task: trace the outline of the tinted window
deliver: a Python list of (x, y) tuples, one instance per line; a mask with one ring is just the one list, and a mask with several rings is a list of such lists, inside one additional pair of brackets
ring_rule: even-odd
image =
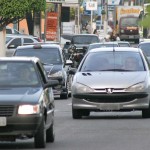
[(12, 30), (10, 29), (6, 29), (6, 34), (12, 34)]
[(34, 41), (33, 40), (28, 38), (24, 38), (24, 43), (33, 43)]
[(99, 38), (95, 36), (90, 36), (87, 35), (83, 36), (74, 36), (72, 39), (72, 44), (85, 44), (98, 43), (99, 42)]
[(62, 60), (61, 58), (59, 49), (53, 48), (48, 48), (50, 49), (46, 48), (42, 49), (43, 48), (39, 49), (34, 49), (30, 48), (32, 49), (24, 49), (18, 50), (15, 52), (15, 56), (34, 56), (39, 58), (42, 62), (42, 63), (51, 64), (62, 64)]
[(22, 62), (1, 62), (0, 65), (0, 86), (10, 86), (8, 87), (13, 86), (38, 86), (39, 84), (39, 80), (35, 69), (33, 64), (32, 63)]
[(143, 71), (145, 70), (143, 62), (140, 54), (135, 52), (97, 52), (93, 53), (89, 53), (89, 54), (86, 58), (84, 63), (81, 69), (81, 71)]
[(17, 38), (13, 40), (12, 40), (9, 45), (15, 45), (15, 47), (21, 46), (21, 38)]
[(6, 44), (13, 38), (10, 37), (6, 37)]
[(89, 50), (96, 48), (107, 47), (118, 47), (118, 45), (116, 44), (92, 44), (94, 45), (90, 45), (88, 49)]

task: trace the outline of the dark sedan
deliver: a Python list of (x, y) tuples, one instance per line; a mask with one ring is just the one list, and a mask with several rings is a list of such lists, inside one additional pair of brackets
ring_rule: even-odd
[(5, 58), (1, 57), (0, 60), (0, 141), (14, 141), (18, 139), (34, 138), (35, 148), (44, 148), (47, 142), (54, 142), (54, 138), (55, 136), (53, 127), (54, 123), (54, 99), (53, 92), (51, 87), (56, 85), (58, 81), (48, 81), (43, 66), (38, 58), (16, 57), (11, 58), (6, 56)]

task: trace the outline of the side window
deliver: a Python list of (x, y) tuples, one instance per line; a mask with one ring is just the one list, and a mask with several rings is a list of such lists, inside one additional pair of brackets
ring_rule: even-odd
[(16, 47), (21, 46), (21, 38), (17, 38), (13, 40), (12, 40), (8, 46), (9, 49), (14, 48), (18, 48)]
[(12, 34), (12, 30), (10, 29), (6, 29), (6, 34)]
[(24, 38), (24, 43), (34, 43), (34, 41), (32, 39), (28, 38)]

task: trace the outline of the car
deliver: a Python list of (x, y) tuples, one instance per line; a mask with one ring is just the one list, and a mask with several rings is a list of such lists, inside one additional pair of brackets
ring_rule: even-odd
[(22, 34), (22, 33), (15, 29), (8, 26), (6, 26), (6, 34)]
[(75, 46), (76, 47), (76, 51), (82, 51), (82, 49), (86, 48), (90, 45), (89, 44), (95, 43), (99, 43), (100, 41), (99, 37), (97, 35), (93, 34), (75, 34), (77, 35), (73, 35), (71, 41), (72, 42), (69, 42), (65, 43), (70, 45), (71, 48), (71, 46)]
[(72, 69), (68, 72), (74, 75), (72, 86), (72, 115), (73, 119), (78, 119), (84, 116), (89, 116), (92, 111), (133, 111), (139, 110), (137, 111), (142, 111), (142, 118), (150, 118), (150, 98), (149, 100), (150, 92), (150, 68), (146, 59), (141, 49), (137, 48), (127, 47), (110, 47), (108, 48), (96, 48), (88, 52), (84, 57), (79, 65), (78, 69)]
[(87, 50), (88, 51), (92, 50), (91, 49), (105, 47), (119, 47), (119, 44), (116, 42), (104, 42), (102, 43), (94, 43), (90, 44)]
[(23, 35), (17, 34), (19, 35), (15, 34), (10, 34), (8, 35), (7, 33), (6, 38), (6, 46), (5, 44), (6, 48), (6, 56), (8, 57), (12, 56), (14, 52), (17, 47), (28, 43), (36, 43), (39, 41), (37, 40), (36, 40), (34, 36), (28, 35)]
[(60, 99), (67, 99), (70, 94), (71, 90), (68, 91), (68, 79), (67, 70), (69, 69), (69, 65), (71, 65), (71, 61), (70, 60), (66, 60), (62, 50), (60, 46), (56, 44), (43, 44), (37, 43), (39, 44), (21, 46), (17, 47), (17, 48), (14, 53), (13, 56), (27, 56), (29, 57), (34, 56), (39, 58), (43, 64), (45, 69), (46, 70), (48, 79), (54, 79), (59, 81), (59, 82), (58, 86), (54, 87), (53, 90), (55, 96), (60, 96)]
[(130, 43), (127, 41), (117, 41), (117, 42), (119, 45), (119, 47), (131, 47)]
[(140, 48), (143, 52), (149, 61), (150, 63), (150, 41), (146, 41), (144, 42), (140, 42), (138, 46), (138, 48)]
[(44, 69), (42, 64), (38, 58), (34, 57), (1, 57), (0, 60), (0, 119), (0, 141), (9, 141), (14, 142), (18, 139), (27, 139), (34, 138), (34, 144), (36, 148), (43, 148), (46, 146), (46, 142), (54, 142), (55, 137), (54, 126), (54, 98), (53, 94), (52, 87), (57, 85), (59, 81), (53, 80), (48, 80)]

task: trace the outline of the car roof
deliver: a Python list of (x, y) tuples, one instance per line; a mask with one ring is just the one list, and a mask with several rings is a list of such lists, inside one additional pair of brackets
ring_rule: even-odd
[(134, 52), (138, 52), (141, 50), (139, 48), (127, 47), (113, 47), (115, 48), (110, 47), (107, 47), (103, 48), (96, 48), (89, 51), (89, 53), (94, 52), (98, 52), (111, 51), (127, 51)]
[(16, 37), (30, 37), (34, 38), (35, 36), (24, 34), (6, 34), (6, 37), (13, 37), (11, 38)]
[(141, 41), (139, 44), (139, 45), (144, 44), (150, 43), (150, 41)]
[(60, 45), (56, 44), (47, 44), (49, 43), (45, 44), (37, 43), (36, 44), (28, 45), (19, 46), (16, 48), (17, 50), (26, 49), (30, 49), (35, 47), (35, 49), (49, 48), (56, 48), (60, 49), (61, 48)]
[(89, 45), (95, 45), (100, 44), (98, 45), (110, 44), (117, 44), (118, 46), (118, 43), (116, 42), (103, 42), (101, 43), (92, 43)]
[(76, 34), (71, 37), (80, 36), (92, 36), (99, 37), (97, 35), (93, 34)]
[(22, 57), (18, 56), (20, 57), (14, 56), (16, 57), (0, 57), (0, 61), (25, 61), (30, 62), (31, 61), (35, 63), (39, 61), (39, 58), (35, 57), (23, 57), (25, 56)]

